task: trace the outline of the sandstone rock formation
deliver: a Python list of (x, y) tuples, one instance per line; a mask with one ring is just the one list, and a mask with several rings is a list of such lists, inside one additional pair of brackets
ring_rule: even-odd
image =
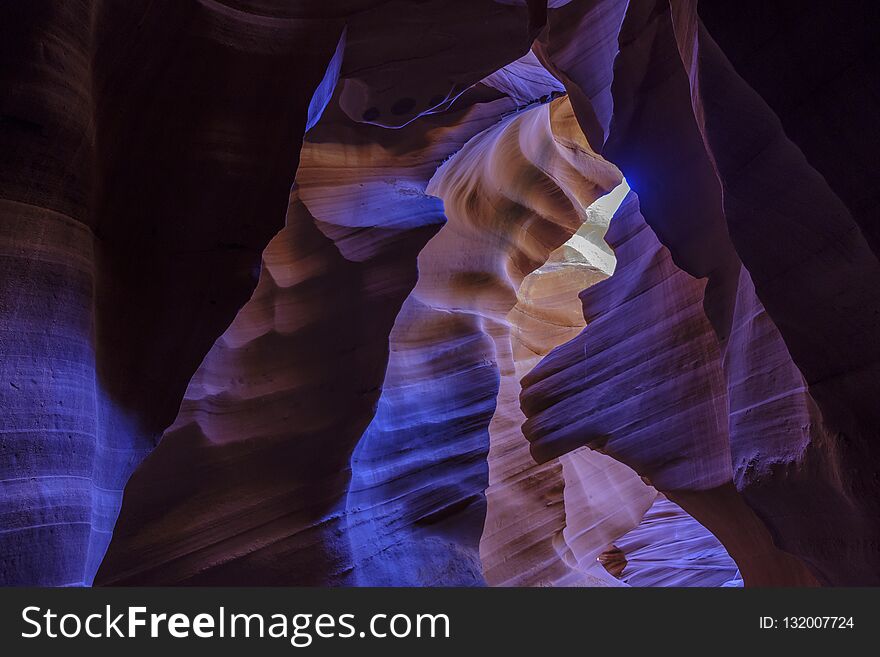
[[(258, 15), (214, 2), (5, 3), (0, 11), (2, 104), (0, 197), (2, 202), (0, 293), (3, 383), (0, 387), (2, 451), (3, 531), (0, 543), (0, 584), (89, 585), (109, 542), (126, 480), (176, 414), (183, 391), (206, 351), (252, 292), (262, 249), (279, 228), (297, 161), (311, 95), (321, 81), (342, 31), (340, 21)], [(303, 49), (314, 55), (300, 61)]]
[[(614, 425), (613, 409), (595, 409), (588, 422), (560, 433), (541, 418), (564, 414), (563, 408), (549, 409), (557, 401), (541, 382), (561, 369), (550, 360), (531, 376), (538, 387), (526, 392), (523, 406), (535, 416), (525, 426), (539, 452), (549, 441), (561, 449), (588, 441), (609, 445), (657, 484), (719, 536), (739, 564), (746, 582), (805, 583), (813, 578), (791, 558), (757, 554), (770, 542), (764, 522), (778, 545), (801, 557), (823, 583), (873, 581), (864, 565), (877, 557), (871, 522), (855, 508), (875, 495), (862, 467), (868, 462), (856, 422), (865, 420), (857, 394), (849, 399), (847, 416), (836, 414), (833, 399), (854, 382), (869, 380), (874, 356), (862, 352), (861, 365), (846, 366), (854, 351), (866, 348), (876, 320), (868, 316), (876, 304), (876, 261), (845, 208), (781, 132), (771, 112), (737, 76), (697, 20), (694, 3), (631, 3), (620, 37), (621, 52), (615, 65), (615, 124), (605, 153), (624, 168), (642, 203), (648, 223), (685, 273), (709, 278), (702, 306), (715, 334), (702, 329), (707, 349), (701, 356), (714, 373), (694, 372), (711, 407), (699, 419), (714, 428), (701, 430), (696, 465), (710, 479), (675, 475), (688, 451), (673, 450), (677, 459), (656, 464), (665, 472), (653, 472), (650, 451), (639, 449), (633, 429)], [(784, 170), (786, 190), (810, 197), (808, 214), (794, 210), (804, 199), (786, 206), (784, 197), (755, 182), (773, 180)], [(788, 227), (805, 240), (780, 252), (783, 222), (760, 219), (772, 212), (789, 219)], [(738, 547), (731, 539), (736, 521), (751, 527), (749, 546)], [(727, 443), (732, 455), (713, 464), (706, 436), (714, 436), (719, 450)], [(751, 515), (730, 483), (714, 488), (730, 476), (764, 523)], [(821, 244), (847, 249), (844, 260), (823, 258)], [(798, 364), (811, 360), (836, 375), (812, 375)], [(644, 393), (615, 391), (614, 399), (636, 403)], [(816, 309), (834, 296), (836, 319), (826, 324), (831, 315)], [(590, 383), (580, 386), (582, 396), (602, 394), (605, 390)], [(832, 542), (850, 556), (843, 562), (832, 561)], [(822, 522), (807, 521), (803, 514), (832, 515)], [(833, 323), (834, 331), (852, 327), (846, 337), (827, 334)], [(795, 518), (802, 532), (780, 529)], [(841, 345), (841, 357), (831, 357), (829, 344)], [(687, 404), (679, 404), (666, 414), (674, 418)], [(599, 312), (618, 305), (597, 300)], [(805, 479), (811, 480), (812, 494), (802, 491)], [(674, 154), (667, 148), (671, 140), (681, 147)], [(846, 280), (845, 290), (827, 282)], [(560, 399), (569, 397), (560, 385), (556, 385)], [(854, 316), (841, 324), (840, 311)], [(656, 116), (665, 117), (660, 134)], [(679, 218), (683, 214), (692, 218), (692, 226)], [(727, 461), (736, 468), (728, 476)]]
[[(346, 583), (352, 568), (339, 526), (349, 477), (349, 457), (371, 419), (380, 394), (388, 356), (388, 336), (400, 308), (416, 282), (416, 256), (444, 222), (442, 202), (423, 191), (435, 168), (473, 134), (514, 104), (489, 88), (472, 91), (471, 103), (458, 112), (426, 117), (394, 131), (351, 121), (334, 101), (305, 141), (285, 229), (268, 245), (257, 291), (209, 353), (187, 391), (177, 420), (128, 486), (126, 502), (110, 550), (98, 578), (100, 582), (180, 582)], [(194, 461), (210, 473), (200, 486), (192, 487), (186, 472)], [(156, 477), (168, 477), (168, 486), (155, 487)], [(147, 551), (155, 561), (133, 557)], [(255, 483), (252, 472), (263, 473)]]
[(291, 0), (135, 0), (119, 3), (87, 1), (8, 3), (0, 9), (0, 444), (0, 585), (199, 584), (637, 586), (868, 585), (880, 578), (878, 410), (880, 302), (875, 152), (877, 145), (876, 2), (814, 3), (702, 0)]
[(625, 563), (619, 575), (622, 580), (632, 586), (742, 586), (735, 563), (713, 535), (678, 506), (659, 495), (637, 528), (616, 540), (614, 546), (620, 553)]

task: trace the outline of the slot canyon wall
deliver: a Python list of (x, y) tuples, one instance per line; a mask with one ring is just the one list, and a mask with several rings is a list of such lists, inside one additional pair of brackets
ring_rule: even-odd
[(880, 85), (870, 69), (880, 11), (876, 4), (685, 0), (228, 0), (38, 1), (0, 7), (0, 585), (803, 586), (880, 584), (879, 283), (876, 149)]

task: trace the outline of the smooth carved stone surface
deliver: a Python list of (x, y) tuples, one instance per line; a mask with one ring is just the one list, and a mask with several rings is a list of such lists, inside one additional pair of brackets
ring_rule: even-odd
[[(353, 484), (348, 496), (349, 526), (352, 548), (370, 566), (360, 573), (358, 584), (409, 585), (424, 582), (454, 584), (496, 583), (485, 578), (478, 548), (485, 518), (486, 461), (497, 397), (516, 413), (516, 391), (511, 396), (498, 369), (510, 367), (510, 340), (505, 318), (516, 303), (516, 293), (524, 277), (546, 260), (584, 221), (586, 205), (620, 181), (619, 171), (590, 150), (565, 98), (512, 115), (471, 140), (436, 172), (427, 191), (443, 199), (448, 223), (419, 255), (419, 281), (398, 317), (391, 339), (391, 358), (377, 415), (353, 456)], [(503, 335), (507, 341), (508, 357), (498, 348)]]
[(346, 500), (346, 536), (353, 558), (359, 566), (351, 582), (358, 585), (445, 585), (468, 586), (484, 584), (477, 548), (485, 514), (487, 427), (492, 415), (498, 379), (492, 343), (474, 316), (435, 309), (410, 296), (400, 313), (390, 337), (391, 351), (387, 375), (375, 418), (361, 439), (352, 458), (352, 481)]
[(480, 546), (481, 558), (488, 585), (523, 586), (598, 586), (621, 585), (599, 566), (597, 559), (610, 542), (638, 524), (655, 494), (630, 468), (586, 448), (544, 464), (534, 464), (520, 426), (526, 421), (519, 407), (520, 381), (551, 349), (580, 333), (585, 323), (578, 293), (609, 276), (615, 261), (603, 239), (610, 217), (597, 209), (602, 200), (586, 209), (585, 223), (569, 241), (551, 254), (546, 264), (525, 277), (517, 292), (517, 303), (503, 322), (488, 325), (494, 340), (501, 378), (495, 413), (490, 424), (489, 478), (486, 521)]
[(574, 0), (549, 14), (546, 29), (540, 34), (533, 47), (540, 60), (564, 85), (569, 95), (580, 125), (588, 139), (599, 151), (606, 140), (613, 113), (613, 100), (611, 92), (614, 60), (618, 52), (618, 35), (628, 3), (620, 0)]
[[(269, 244), (258, 289), (206, 358), (187, 391), (179, 416), (157, 449), (132, 479), (111, 549), (101, 569), (101, 583), (176, 583), (251, 582), (305, 584), (343, 584), (358, 576), (363, 558), (350, 552), (347, 538), (341, 535), (350, 473), (349, 458), (376, 410), (387, 362), (389, 333), (401, 306), (415, 283), (417, 254), (445, 221), (441, 201), (425, 193), (425, 185), (437, 166), (474, 134), (516, 105), (490, 88), (476, 88), (458, 112), (424, 118), (398, 131), (352, 122), (333, 100), (319, 123), (306, 139), (285, 229)], [(195, 487), (185, 474), (194, 461), (204, 473)], [(153, 481), (166, 478), (177, 483), (155, 488)]]
[(717, 538), (674, 503), (662, 496), (658, 496), (638, 527), (616, 540), (613, 545), (622, 554), (625, 564), (619, 575), (622, 580), (632, 586), (696, 586), (701, 587), (742, 586), (736, 565), (719, 542)]
[(173, 419), (187, 383), (206, 352), (253, 290), (261, 250), (281, 225), (306, 121), (308, 100), (323, 76), (342, 29), (336, 21), (269, 18), (210, 1), (5, 3), (0, 10), (0, 116), (0, 200), (0, 353), (0, 484), (4, 499), (0, 540), (0, 584), (89, 585), (109, 542), (127, 477)]
[[(785, 348), (790, 359), (776, 357), (777, 366), (786, 376), (774, 378), (756, 358), (760, 351), (743, 344), (750, 353), (743, 362), (764, 375), (763, 399), (772, 402), (787, 393), (787, 418), (773, 417), (767, 433), (774, 441), (758, 446), (745, 414), (751, 406), (730, 409), (738, 414), (730, 435), (738, 485), (783, 548), (801, 557), (824, 584), (865, 585), (877, 582), (880, 560), (880, 526), (875, 509), (880, 483), (876, 475), (880, 458), (875, 447), (878, 422), (877, 392), (880, 387), (880, 313), (880, 264), (859, 224), (866, 206), (840, 186), (839, 174), (832, 177), (834, 188), (811, 164), (827, 171), (831, 161), (810, 148), (798, 149), (766, 102), (738, 74), (697, 19), (695, 2), (672, 3), (677, 47), (689, 79), (693, 109), (722, 186), (726, 222), (731, 238), (754, 287), (754, 294), (775, 328), (764, 334), (777, 341), (776, 354)], [(785, 126), (803, 141), (805, 134), (794, 125), (815, 115), (812, 102), (785, 108)], [(731, 369), (730, 378), (738, 382), (751, 373)], [(829, 22), (828, 27), (837, 31), (849, 18)], [(791, 84), (801, 90), (804, 80), (798, 75)], [(742, 291), (747, 305), (752, 293), (746, 285)], [(748, 401), (741, 388), (739, 399)]]
[[(538, 460), (549, 460), (585, 443), (625, 463), (662, 491), (691, 491), (675, 500), (700, 522), (709, 527), (735, 559), (747, 583), (775, 583), (811, 581), (801, 566), (774, 548), (767, 532), (734, 491), (732, 500), (726, 492), (732, 476), (726, 421), (726, 398), (715, 332), (702, 310), (703, 283), (679, 270), (639, 213), (637, 196), (629, 194), (612, 220), (607, 238), (619, 259), (614, 275), (581, 293), (588, 327), (577, 337), (554, 350), (523, 379), (522, 407), (528, 419), (522, 428)], [(650, 356), (646, 357), (634, 345), (651, 345)], [(723, 499), (718, 505), (701, 501)]]
[[(781, 131), (778, 119), (730, 66), (696, 18), (694, 2), (631, 2), (622, 28), (613, 89), (615, 121), (604, 153), (623, 167), (640, 198), (646, 222), (671, 256), (670, 272), (706, 278), (706, 288), (680, 300), (667, 291), (668, 311), (682, 313), (688, 305), (699, 323), (698, 301), (712, 333), (701, 330), (706, 348), (691, 364), (703, 361), (709, 370), (693, 370), (689, 378), (715, 400), (700, 415), (696, 404), (663, 393), (670, 414), (699, 413), (687, 426), (700, 449), (672, 448), (652, 464), (648, 444), (637, 445), (651, 389), (642, 376), (611, 379), (617, 404), (638, 404), (635, 424), (613, 426), (614, 406), (599, 410), (594, 396), (586, 419), (564, 426), (558, 418), (570, 416), (577, 399), (604, 393), (602, 377), (590, 382), (563, 371), (574, 366), (581, 339), (552, 353), (527, 383), (523, 401), (529, 420), (525, 428), (539, 456), (560, 453), (591, 440), (630, 464), (662, 490), (675, 492), (678, 502), (720, 537), (742, 570), (746, 583), (813, 583), (802, 564), (807, 563), (822, 582), (839, 584), (871, 581), (877, 554), (876, 524), (863, 501), (876, 498), (876, 482), (869, 473), (876, 460), (868, 445), (876, 407), (866, 402), (876, 387), (876, 321), (878, 264), (848, 211)], [(623, 265), (611, 280), (590, 290), (584, 297), (587, 316), (621, 308), (612, 295), (628, 288)], [(679, 470), (683, 456), (710, 477), (704, 480)], [(603, 339), (595, 319), (582, 337), (588, 341)], [(707, 457), (713, 443), (730, 454), (713, 461)], [(666, 370), (683, 382), (686, 369), (679, 365)], [(772, 547), (771, 540), (802, 559), (801, 563)], [(650, 285), (649, 268), (633, 277)], [(586, 367), (595, 363), (595, 349), (587, 349)], [(829, 248), (846, 254), (844, 258), (829, 257)], [(841, 561), (831, 557), (839, 549), (848, 556)], [(605, 302), (593, 291), (608, 289)]]
[[(0, 398), (4, 411), (2, 484), (13, 504), (0, 543), (0, 581), (6, 583), (89, 584), (108, 544), (127, 477), (172, 422), (193, 371), (254, 289), (261, 251), (282, 224), (304, 129), (316, 119), (345, 61), (344, 78), (374, 96), (385, 82), (369, 74), (406, 51), (398, 81), (448, 91), (450, 78), (463, 91), (485, 74), (525, 53), (542, 16), (528, 7), (505, 7), (494, 2), (411, 3), (352, 0), (343, 3), (266, 1), (167, 0), (158, 2), (74, 3), (55, 9), (44, 3), (3, 5), (0, 76), (4, 90), (0, 144), (10, 158), (0, 173), (4, 228), (3, 309), (4, 384)], [(504, 39), (472, 39), (474, 26), (494, 25)], [(51, 331), (38, 308), (53, 307)], [(347, 35), (341, 58), (338, 46), (343, 29)], [(402, 113), (408, 97), (392, 102)], [(473, 60), (483, 61), (484, 72), (474, 71)], [(417, 38), (434, 29), (434, 41)], [(376, 40), (376, 25), (389, 36)]]
[[(608, 456), (585, 447), (563, 455), (558, 459), (562, 467), (564, 482), (565, 528), (563, 534), (567, 550), (563, 557), (569, 565), (603, 580), (608, 585), (607, 569), (602, 566), (602, 557), (616, 540), (638, 526), (657, 495), (656, 490), (649, 486), (631, 468)], [(661, 535), (657, 549), (661, 551), (669, 535)], [(621, 585), (620, 581), (614, 579), (613, 584)]]
[(414, 255), (442, 222), (442, 209), (435, 199), (413, 200), (398, 192), (409, 226), (361, 232), (347, 246), (362, 256), (357, 260), (343, 258), (345, 237), (336, 242), (326, 237), (297, 193), (292, 196), (287, 227), (272, 241), (264, 254), (263, 272), (255, 294), (209, 353), (190, 385), (176, 422), (130, 481), (114, 538), (97, 578), (98, 583), (155, 584), (187, 583), (322, 584), (340, 577), (349, 565), (333, 546), (336, 504), (347, 483), (347, 454), (369, 421), (384, 367), (388, 333), (395, 314), (415, 279)]
[[(613, 219), (606, 238), (618, 257), (614, 276), (585, 290), (581, 295), (588, 327), (577, 338), (555, 349), (523, 380), (522, 408), (528, 418), (523, 431), (532, 442), (532, 454), (539, 460), (547, 460), (588, 443), (633, 468), (661, 490), (680, 488), (707, 489), (731, 480), (731, 467), (724, 423), (722, 379), (716, 341), (701, 306), (703, 283), (680, 271), (641, 217), (636, 196), (630, 192)], [(647, 357), (643, 350), (650, 345)]]
[(525, 419), (519, 407), (520, 378), (534, 366), (547, 351), (577, 334), (583, 327), (584, 322), (577, 296), (580, 290), (606, 277), (606, 273), (583, 261), (549, 263), (526, 277), (517, 293), (517, 304), (510, 312), (505, 323), (493, 323), (486, 328), (493, 338), (501, 378), (495, 412), (489, 425), (490, 447), (488, 456), (489, 478), (486, 519), (480, 546), (481, 557), (487, 584), (515, 586), (583, 585), (594, 582), (562, 557), (569, 551), (563, 535), (567, 514), (563, 499), (565, 488), (562, 463), (555, 461), (539, 466), (532, 460), (520, 427)]
[[(426, 117), (394, 131), (352, 122), (332, 101), (318, 125), (307, 137), (286, 227), (265, 251), (262, 279), (253, 297), (209, 354), (190, 386), (176, 422), (128, 486), (125, 506), (98, 581), (105, 583), (190, 583), (235, 582), (472, 584), (483, 582), (475, 549), (483, 522), (481, 498), (485, 474), (480, 430), (463, 436), (460, 447), (444, 432), (435, 407), (418, 410), (438, 389), (467, 390), (461, 376), (450, 386), (439, 369), (451, 366), (444, 349), (425, 349), (425, 331), (433, 348), (440, 335), (454, 354), (456, 331), (464, 330), (462, 341), (469, 346), (475, 336), (479, 362), (492, 356), (478, 350), (486, 339), (469, 318), (420, 311), (411, 298), (402, 309), (391, 337), (393, 354), (386, 374), (387, 336), (405, 294), (414, 284), (415, 255), (442, 222), (440, 201), (425, 194), (426, 183), (439, 164), (472, 136), (522, 103), (522, 85), (512, 99), (486, 83), (461, 98), (459, 111)], [(495, 370), (489, 366), (470, 388), (485, 400), (486, 425), (493, 411)], [(439, 441), (452, 459), (446, 480), (408, 473), (438, 461)], [(576, 127), (572, 114), (562, 112), (556, 122), (560, 140), (568, 140)], [(434, 434), (416, 424), (411, 438), (419, 444), (406, 444), (410, 414), (427, 416)], [(456, 394), (447, 402), (453, 415), (475, 407)], [(547, 106), (539, 109), (545, 125), (532, 139), (552, 140)], [(558, 85), (542, 78), (532, 83), (535, 96), (545, 96)], [(193, 461), (206, 473), (194, 487), (185, 475)], [(565, 158), (555, 154), (557, 162), (538, 160), (541, 164), (567, 173)], [(384, 375), (384, 391), (375, 420), (361, 438), (375, 406)], [(327, 303), (356, 322), (320, 310)], [(353, 481), (348, 485), (347, 461), (357, 443), (352, 459)], [(395, 376), (407, 382), (402, 393), (395, 393)], [(170, 483), (157, 490), (151, 483), (158, 478)], [(405, 542), (407, 531), (419, 536), (416, 543)], [(480, 427), (479, 411), (468, 422)], [(256, 482), (250, 473), (264, 473)]]
[[(880, 278), (877, 175), (877, 2), (820, 3), (702, 0), (133, 0), (6, 3), (0, 9), (0, 479), (0, 585), (178, 584), (633, 585), (866, 585), (880, 582), (878, 395), (880, 391)], [(621, 181), (623, 171), (632, 187), (609, 226), (586, 207)]]

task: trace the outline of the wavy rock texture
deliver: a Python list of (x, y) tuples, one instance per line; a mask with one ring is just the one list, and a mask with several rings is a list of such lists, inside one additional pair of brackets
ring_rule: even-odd
[[(529, 418), (524, 428), (532, 443), (532, 452), (540, 461), (560, 455), (587, 442), (634, 468), (661, 489), (674, 489), (678, 481), (706, 490), (730, 480), (731, 469), (726, 434), (716, 411), (724, 403), (716, 342), (701, 306), (703, 284), (675, 267), (669, 254), (642, 219), (635, 194), (630, 193), (616, 213), (606, 238), (614, 249), (618, 264), (613, 277), (584, 291), (581, 296), (588, 327), (578, 339), (556, 349), (523, 379), (523, 410)], [(651, 357), (646, 358), (642, 346), (651, 342)], [(580, 343), (589, 339), (589, 347)]]
[[(575, 383), (573, 352), (604, 339), (595, 320), (579, 340), (553, 354), (531, 376), (525, 391), (526, 431), (538, 455), (556, 454), (589, 441), (631, 464), (714, 532), (738, 563), (746, 583), (810, 583), (804, 564), (823, 582), (840, 584), (869, 581), (877, 553), (873, 521), (855, 508), (876, 496), (867, 469), (872, 461), (862, 435), (873, 413), (859, 399), (873, 389), (874, 323), (876, 262), (848, 212), (783, 134), (768, 107), (738, 78), (697, 20), (693, 3), (631, 2), (620, 36), (620, 54), (615, 64), (614, 122), (605, 153), (623, 167), (639, 196), (648, 225), (671, 254), (669, 274), (681, 280), (665, 293), (667, 309), (680, 313), (698, 301), (709, 324), (698, 329), (705, 346), (678, 365), (658, 365), (670, 373), (679, 372), (678, 392), (660, 394), (673, 408), (650, 402), (652, 391), (642, 372), (607, 369), (614, 378)], [(637, 404), (636, 418), (647, 419), (649, 402), (658, 428), (695, 413), (675, 438), (692, 440), (693, 449), (673, 448), (654, 461), (649, 444), (639, 444), (641, 422), (628, 425), (615, 421), (615, 406), (579, 405), (576, 400), (601, 398), (608, 390), (616, 405)], [(624, 278), (609, 281), (607, 301), (588, 291), (584, 298), (587, 315), (620, 310), (611, 293), (624, 293)], [(688, 380), (700, 389), (706, 406), (674, 396), (688, 390)], [(788, 231), (800, 237), (782, 257), (778, 247)], [(799, 562), (771, 548), (771, 533), (777, 544), (804, 559)], [(600, 372), (601, 355), (586, 358), (581, 366)], [(684, 273), (707, 280), (705, 294), (688, 281)], [(631, 348), (644, 351), (650, 330), (635, 338)], [(633, 282), (652, 287), (647, 267)], [(828, 248), (846, 250), (843, 259), (822, 256)], [(833, 564), (834, 542), (849, 557)], [(575, 423), (563, 427), (557, 418), (577, 413)], [(787, 194), (766, 181), (785, 179)], [(836, 310), (815, 311), (833, 298)], [(690, 300), (671, 300), (690, 287)], [(690, 311), (699, 325), (700, 311)], [(845, 413), (840, 403), (849, 394)]]
[[(0, 185), (0, 309), (0, 369), (0, 485), (4, 499), (0, 545), (0, 584), (89, 585), (108, 544), (127, 478), (173, 419), (187, 383), (209, 347), (253, 291), (261, 250), (280, 227), (306, 121), (309, 99), (322, 77), (341, 33), (338, 22), (261, 16), (212, 2), (5, 3), (0, 11), (1, 150), (4, 154)], [(297, 57), (305, 49), (313, 54), (307, 61)]]
[[(84, 585), (123, 584), (868, 585), (880, 574), (878, 395), (880, 391), (880, 275), (876, 151), (880, 92), (875, 75), (877, 2), (821, 3), (697, 0), (233, 0), (5, 3), (0, 13), (0, 435), (0, 584)], [(632, 188), (609, 224), (586, 209), (621, 180), (623, 170)]]
[[(360, 557), (350, 557), (340, 526), (349, 476), (348, 458), (375, 413), (388, 358), (388, 336), (400, 308), (416, 281), (416, 256), (444, 222), (442, 202), (424, 193), (427, 181), (438, 165), (476, 132), (516, 105), (490, 88), (480, 88), (461, 111), (425, 118), (397, 131), (353, 122), (333, 103), (305, 142), (285, 229), (269, 244), (258, 289), (208, 356), (188, 389), (177, 420), (131, 482), (115, 536), (99, 577), (103, 583), (253, 581), (311, 584), (347, 582)], [(194, 461), (205, 470), (194, 487), (185, 475)], [(156, 489), (156, 477), (170, 482)], [(147, 553), (154, 559), (132, 558)]]
[[(586, 443), (628, 465), (662, 491), (688, 490), (687, 503), (680, 497), (674, 499), (699, 520), (707, 524), (706, 505), (692, 504), (690, 498), (716, 497), (726, 490), (732, 475), (726, 425), (726, 400), (717, 341), (702, 307), (704, 284), (679, 270), (642, 217), (634, 194), (629, 194), (614, 217), (607, 238), (619, 261), (614, 276), (584, 291), (581, 296), (588, 326), (578, 337), (553, 351), (523, 379), (523, 410), (529, 418), (522, 428), (538, 461), (546, 461)], [(727, 534), (750, 533), (747, 540), (737, 541), (709, 525), (735, 558), (742, 551), (737, 542), (767, 557), (765, 567), (749, 552), (749, 566), (738, 561), (746, 582), (777, 581), (788, 568), (789, 559), (773, 548), (772, 541), (741, 500), (724, 520), (732, 527)]]
[[(614, 543), (623, 535), (637, 527), (657, 496), (656, 491), (648, 485), (629, 467), (599, 452), (584, 447), (560, 457), (564, 482), (565, 526), (562, 533), (566, 545), (562, 556), (568, 565), (579, 572), (587, 573), (587, 584), (622, 585), (619, 580), (608, 578), (610, 572), (616, 579), (620, 574), (619, 569), (609, 568), (607, 562), (609, 553), (615, 550)], [(669, 539), (660, 534), (661, 542)]]
[(480, 548), (487, 583), (494, 585), (582, 585), (590, 580), (559, 557), (568, 550), (563, 535), (566, 524), (566, 510), (563, 500), (565, 485), (562, 466), (559, 461), (537, 466), (531, 458), (521, 430), (524, 418), (519, 407), (520, 379), (551, 348), (579, 332), (584, 324), (577, 298), (578, 291), (606, 277), (610, 273), (593, 266), (577, 251), (565, 245), (552, 254), (548, 263), (525, 277), (517, 292), (517, 302), (503, 323), (491, 324), (488, 329), (493, 338), (501, 378), (495, 412), (490, 423), (489, 484), (487, 491), (487, 513)]
[(598, 148), (605, 143), (613, 113), (613, 100), (611, 90), (614, 60), (618, 52), (618, 35), (628, 3), (617, 0), (573, 0), (549, 14), (546, 29), (540, 34), (533, 47), (540, 60), (564, 85), (569, 95), (580, 125), (589, 142)]
[[(739, 76), (697, 19), (695, 3), (673, 3), (676, 43), (689, 77), (694, 112), (723, 190), (725, 218), (730, 237), (754, 286), (755, 305), (762, 306), (778, 333), (763, 341), (767, 350), (772, 343), (781, 376), (775, 378), (757, 359), (761, 342), (740, 346), (749, 356), (730, 365), (730, 380), (740, 383), (749, 373), (735, 365), (748, 365), (764, 377), (762, 394), (739, 387), (741, 405), (730, 428), (737, 484), (783, 548), (802, 557), (824, 584), (876, 584), (880, 561), (880, 527), (874, 508), (878, 493), (876, 433), (880, 319), (880, 263), (871, 247), (877, 229), (865, 227), (867, 213), (876, 216), (876, 200), (851, 191), (851, 185), (872, 180), (859, 166), (864, 147), (856, 147), (853, 161), (838, 166), (822, 149), (825, 138), (809, 145), (815, 120), (851, 124), (848, 110), (831, 102), (797, 104), (815, 74), (820, 80), (830, 75), (828, 68), (795, 72), (794, 94), (780, 105), (778, 96), (769, 95), (784, 119), (784, 126), (764, 100)], [(856, 74), (867, 45), (862, 27), (852, 29), (852, 22), (877, 20), (877, 6), (858, 2), (851, 10), (830, 18), (825, 10), (812, 10), (801, 19), (835, 43), (833, 35), (853, 43), (853, 49), (834, 56), (835, 63)], [(746, 413), (754, 407), (762, 407), (773, 440), (768, 444), (758, 444)], [(856, 90), (851, 106), (858, 112), (877, 107), (877, 97)], [(798, 28), (782, 29), (784, 43), (799, 38)], [(750, 337), (768, 326), (764, 321), (742, 333)], [(851, 127), (845, 139), (871, 139)], [(797, 68), (787, 56), (782, 72)], [(742, 285), (741, 298), (752, 296), (748, 285)], [(804, 44), (795, 51), (804, 57)], [(855, 178), (843, 182), (850, 171)]]
[[(443, 199), (449, 222), (419, 255), (419, 281), (398, 318), (391, 336), (391, 358), (377, 415), (354, 454), (352, 486), (348, 496), (351, 549), (370, 565), (359, 574), (358, 584), (409, 585), (426, 582), (468, 584), (494, 583), (478, 550), (485, 517), (486, 461), (497, 397), (516, 413), (516, 395), (505, 388), (512, 375), (501, 376), (498, 369), (512, 366), (506, 316), (516, 303), (516, 292), (525, 277), (547, 259), (584, 222), (586, 205), (620, 181), (618, 170), (591, 152), (565, 98), (511, 116), (469, 141), (432, 179), (427, 191)], [(506, 338), (507, 353), (500, 351)]]
[[(3, 151), (12, 155), (0, 178), (4, 203), (4, 311), (4, 355), (22, 354), (4, 362), (3, 419), (3, 488), (12, 504), (4, 520), (0, 567), (2, 583), (89, 584), (104, 553), (128, 476), (170, 424), (196, 366), (254, 289), (260, 253), (282, 223), (304, 129), (317, 115), (308, 100), (325, 75), (318, 97), (325, 100), (336, 79), (326, 69), (343, 68), (333, 55), (345, 27), (344, 85), (357, 87), (397, 118), (424, 112), (421, 101), (462, 89), (525, 52), (542, 16), (530, 7), (503, 6), (490, 0), (414, 3), (351, 0), (343, 3), (188, 0), (183, 2), (75, 3), (57, 10), (47, 3), (4, 5), (3, 66), (3, 118)], [(394, 99), (377, 90), (391, 74), (408, 82)], [(474, 39), (489, 24), (501, 39)], [(393, 35), (411, 34), (405, 44)], [(59, 319), (46, 320), (45, 307)]]
[[(569, 241), (551, 254), (547, 263), (524, 278), (517, 292), (517, 302), (504, 321), (490, 326), (501, 376), (495, 412), (490, 424), (489, 479), (486, 519), (480, 546), (481, 557), (487, 584), (513, 586), (618, 585), (598, 564), (597, 557), (611, 540), (637, 525), (654, 495), (631, 470), (612, 460), (586, 450), (538, 466), (531, 457), (520, 427), (525, 420), (519, 406), (520, 380), (552, 348), (577, 335), (585, 325), (578, 292), (609, 276), (615, 262), (603, 238), (610, 216), (596, 211), (594, 203), (585, 212), (586, 221)], [(575, 536), (575, 550), (566, 542), (569, 536)], [(617, 524), (623, 518), (629, 519), (629, 524)], [(629, 488), (626, 495), (620, 495), (622, 488)]]
[(632, 586), (695, 586), (706, 587), (727, 586), (731, 587), (742, 586), (736, 566), (717, 538), (675, 504), (662, 496), (658, 496), (638, 527), (616, 540), (614, 546), (623, 556), (625, 564), (619, 575), (622, 580)]

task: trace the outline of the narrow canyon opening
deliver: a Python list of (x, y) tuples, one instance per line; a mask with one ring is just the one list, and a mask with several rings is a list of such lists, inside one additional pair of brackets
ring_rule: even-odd
[[(256, 292), (211, 351), (192, 380), (177, 419), (152, 457), (135, 473), (115, 537), (101, 574), (101, 582), (212, 581), (245, 570), (250, 581), (277, 559), (272, 582), (287, 570), (292, 580), (375, 586), (458, 585), (557, 586), (683, 585), (717, 586), (740, 582), (735, 565), (713, 535), (625, 464), (586, 446), (538, 465), (523, 434), (520, 381), (552, 350), (576, 338), (586, 326), (580, 293), (612, 275), (618, 260), (604, 237), (622, 203), (637, 207), (635, 196), (616, 167), (597, 154), (582, 132), (568, 95), (531, 54), (484, 79), (474, 107), (429, 129), (459, 136), (455, 152), (421, 152), (395, 129), (388, 144), (364, 139), (343, 148), (321, 141), (321, 127), (338, 132), (341, 122), (358, 135), (383, 129), (351, 123), (344, 113), (329, 109), (307, 136), (285, 228), (267, 247)], [(177, 485), (156, 490), (149, 472), (164, 449), (218, 470), (210, 509), (201, 506), (204, 484), (196, 491)], [(350, 341), (349, 361), (330, 368), (315, 347), (323, 332)], [(342, 378), (350, 381), (344, 407), (323, 407), (314, 401)], [(387, 176), (421, 160), (427, 184)], [(256, 531), (263, 541), (229, 560), (230, 547)], [(362, 320), (351, 321), (351, 304), (357, 291), (375, 304), (360, 310)], [(205, 570), (205, 552), (217, 552), (221, 561)], [(482, 110), (486, 127), (476, 133), (471, 121)], [(416, 257), (415, 267), (400, 268), (401, 253)], [(302, 315), (322, 317), (318, 326), (302, 326)], [(250, 472), (264, 473), (257, 496)], [(342, 464), (352, 449), (350, 483)], [(129, 516), (138, 519), (135, 532), (126, 531)], [(145, 552), (158, 556), (154, 564), (137, 556)], [(387, 333), (387, 371), (381, 368)], [(248, 489), (252, 504), (235, 489)]]
[(807, 6), (751, 0), (462, 0), (313, 2), (261, 0), (108, 3), (86, 0), (50, 9), (38, 3), (9, 3), (0, 24), (14, 26), (1, 59), (0, 147), (0, 349), (0, 579), (2, 585), (802, 586), (871, 584), (880, 581), (878, 444), (880, 372), (880, 273), (873, 159), (879, 93), (867, 71), (877, 3)]

